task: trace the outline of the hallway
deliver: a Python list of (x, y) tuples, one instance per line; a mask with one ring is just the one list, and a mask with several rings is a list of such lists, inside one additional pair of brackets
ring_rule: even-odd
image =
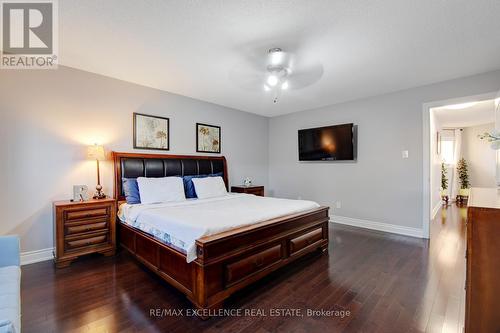
[(430, 254), (428, 285), (426, 293), (429, 297), (423, 297), (433, 303), (430, 309), (430, 315), (426, 332), (461, 332), (464, 325), (465, 307), (465, 260), (466, 238), (466, 225), (467, 207), (458, 207), (453, 203), (446, 206), (442, 206), (431, 223), (430, 229), (431, 233), (429, 256)]

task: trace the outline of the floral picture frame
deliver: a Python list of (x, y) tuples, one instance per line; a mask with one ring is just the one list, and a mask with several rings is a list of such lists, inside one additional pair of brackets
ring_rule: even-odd
[(214, 153), (221, 154), (221, 127), (219, 126), (212, 125), (200, 123), (196, 123), (196, 151), (206, 153)]
[(139, 149), (160, 150), (169, 151), (169, 139), (170, 135), (169, 124), (169, 118), (162, 117), (138, 113), (133, 113), (133, 149)]

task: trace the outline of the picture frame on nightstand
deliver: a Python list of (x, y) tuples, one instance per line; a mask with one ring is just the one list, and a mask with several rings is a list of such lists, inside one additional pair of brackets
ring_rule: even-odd
[(73, 201), (77, 202), (81, 202), (89, 200), (88, 186), (86, 185), (73, 185)]

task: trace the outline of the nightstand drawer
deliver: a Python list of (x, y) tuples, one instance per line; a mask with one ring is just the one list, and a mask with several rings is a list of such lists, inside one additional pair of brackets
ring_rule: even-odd
[(232, 187), (231, 188), (231, 192), (238, 193), (252, 194), (255, 195), (260, 196), (264, 196), (264, 186), (234, 186)]
[(72, 235), (82, 233), (92, 232), (96, 231), (105, 230), (108, 228), (108, 222), (106, 221), (101, 221), (103, 222), (92, 223), (88, 223), (77, 225), (67, 225), (65, 234), (68, 235)]
[(109, 207), (101, 207), (97, 208), (93, 208), (76, 210), (69, 210), (65, 211), (65, 220), (72, 220), (85, 219), (92, 218), (107, 217), (109, 214)]
[(82, 238), (71, 239), (65, 239), (65, 246), (67, 250), (70, 250), (81, 249), (84, 247), (90, 247), (98, 245), (103, 245), (107, 244), (108, 240), (108, 235), (109, 234), (105, 233)]
[(259, 196), (264, 196), (264, 192), (263, 189), (250, 189), (245, 192), (245, 193), (249, 194), (253, 194)]

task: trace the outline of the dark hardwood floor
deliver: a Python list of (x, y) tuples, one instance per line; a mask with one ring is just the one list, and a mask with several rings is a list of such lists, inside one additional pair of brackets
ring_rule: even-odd
[[(454, 332), (461, 332), (463, 323), (465, 220), (465, 210), (451, 206), (440, 211), (431, 225), (431, 241), (336, 225), (331, 226), (329, 254), (312, 256), (279, 271), (233, 296), (225, 305), (230, 309), (253, 309), (264, 312), (268, 316), (216, 317), (203, 321), (195, 317), (168, 315), (164, 311), (191, 308), (190, 304), (181, 293), (163, 282), (122, 251), (115, 257), (108, 258), (97, 256), (76, 261), (68, 268), (56, 270), (51, 262), (43, 262), (22, 267), (22, 324), (24, 332), (237, 332)], [(336, 310), (337, 316), (307, 316), (307, 309)], [(281, 316), (271, 316), (281, 309), (301, 309), (303, 316), (295, 316), (291, 311)], [(152, 309), (160, 309), (159, 317), (150, 315)]]

